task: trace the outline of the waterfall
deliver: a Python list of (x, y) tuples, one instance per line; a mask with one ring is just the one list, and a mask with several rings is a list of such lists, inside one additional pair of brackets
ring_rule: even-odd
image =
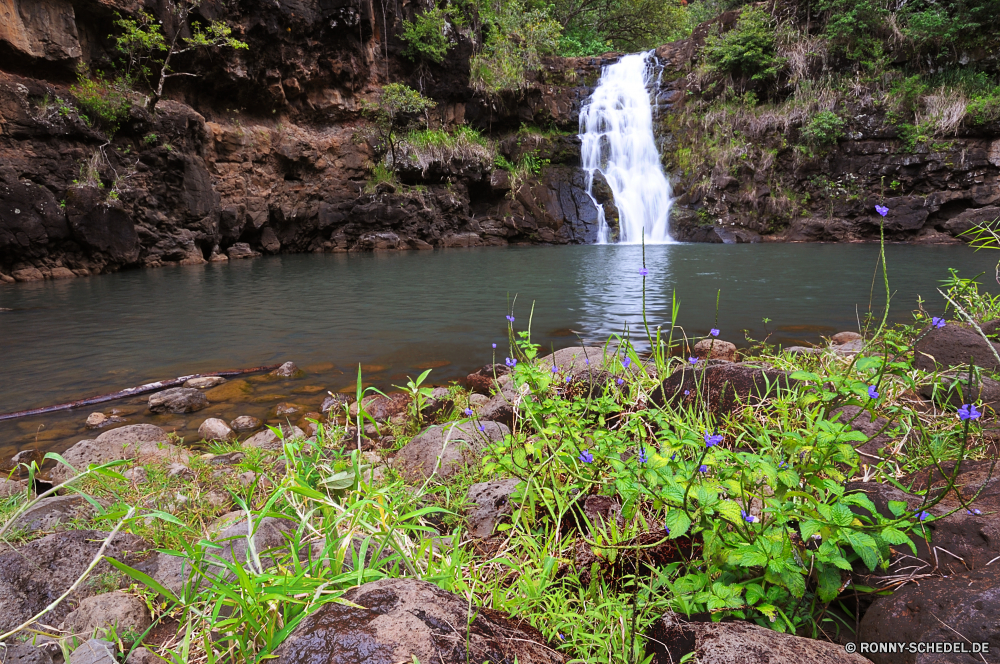
[(610, 231), (605, 219), (603, 209), (593, 196), (592, 190), (595, 171), (601, 172), (611, 188), (619, 215), (619, 243), (640, 244), (645, 231), (645, 243), (672, 243), (669, 233), (669, 212), (672, 200), (670, 185), (662, 170), (653, 132), (653, 116), (649, 88), (655, 81), (651, 52), (624, 55), (618, 62), (604, 67), (597, 88), (580, 113), (581, 160), (587, 175), (587, 191), (598, 210), (599, 225), (598, 244), (608, 243)]

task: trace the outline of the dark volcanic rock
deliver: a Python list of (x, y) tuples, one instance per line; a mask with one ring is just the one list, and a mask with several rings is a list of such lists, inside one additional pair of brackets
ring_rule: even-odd
[(395, 664), (416, 658), (421, 662), (436, 662), (442, 664), (466, 664), (470, 662), (518, 662), (522, 664), (562, 664), (564, 658), (545, 644), (540, 634), (528, 625), (512, 619), (497, 611), (472, 605), (465, 599), (447, 592), (428, 582), (411, 579), (383, 579), (356, 587), (344, 594), (344, 599), (365, 608), (360, 609), (340, 604), (326, 604), (304, 620), (275, 652), (278, 664)]
[(511, 432), (505, 425), (490, 421), (469, 421), (430, 427), (411, 439), (393, 458), (392, 465), (410, 482), (422, 481), (433, 474), (443, 481), (460, 471), (463, 467), (477, 464), (484, 448), (491, 442), (501, 440)]
[(177, 387), (154, 393), (149, 398), (149, 411), (156, 413), (175, 413), (179, 414), (193, 412), (209, 407), (208, 399), (203, 392), (195, 388)]
[(686, 366), (667, 377), (653, 393), (653, 401), (659, 405), (669, 404), (680, 405), (706, 405), (711, 412), (718, 414), (730, 412), (740, 403), (749, 404), (758, 403), (796, 385), (798, 381), (789, 378), (785, 372), (770, 368), (723, 362), (706, 366), (702, 361), (701, 366), (690, 367)]
[(974, 653), (869, 653), (870, 659), (877, 664), (970, 664), (996, 661), (996, 653), (1000, 652), (1000, 566), (993, 566), (945, 578), (929, 578), (902, 587), (889, 596), (878, 598), (868, 610), (861, 621), (858, 640), (865, 642), (946, 642), (963, 644), (971, 651), (971, 643), (988, 643), (988, 654), (984, 659)]
[(497, 386), (497, 381), (500, 377), (510, 373), (510, 368), (503, 364), (493, 364), (485, 366), (479, 370), (467, 376), (466, 383), (470, 390), (476, 393), (488, 396), (492, 395)]
[(491, 536), (495, 527), (503, 517), (511, 513), (510, 497), (521, 480), (514, 478), (478, 483), (471, 486), (468, 491), (467, 499), (471, 506), (467, 515), (469, 527), (469, 533), (472, 537), (483, 538)]
[(140, 242), (134, 223), (120, 203), (105, 200), (105, 194), (96, 187), (73, 187), (67, 191), (66, 208), (68, 221), (74, 237), (80, 244), (94, 251), (106, 254), (112, 261), (123, 264), (134, 263), (140, 256)]
[(994, 350), (1000, 351), (1000, 344), (994, 343), (988, 344), (974, 329), (955, 323), (948, 322), (943, 328), (930, 328), (917, 343), (914, 348), (914, 366), (925, 371), (932, 371), (957, 366), (968, 366), (970, 361), (984, 369), (993, 370), (1000, 368)]

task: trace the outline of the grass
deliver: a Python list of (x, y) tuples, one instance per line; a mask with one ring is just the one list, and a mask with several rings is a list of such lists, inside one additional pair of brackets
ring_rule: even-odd
[[(686, 364), (692, 343), (674, 321), (652, 332), (656, 353), (639, 355), (625, 337), (610, 340), (604, 365), (611, 377), (599, 393), (540, 362), (529, 332), (510, 329), (510, 355), (519, 359), (513, 380), (529, 393), (512, 436), (490, 447), (484, 460), (447, 482), (407, 486), (392, 469), (371, 483), (366, 472), (374, 460), (344, 440), (346, 423), (324, 422), (315, 441), (288, 440), (280, 453), (242, 448), (236, 443), (215, 443), (212, 454), (241, 450), (246, 457), (223, 473), (208, 455), (192, 460), (190, 477), (171, 477), (164, 467), (148, 466), (146, 481), (133, 484), (112, 469), (82, 476), (77, 489), (101, 500), (101, 514), (78, 527), (123, 528), (163, 550), (189, 558), (200, 571), (201, 581), (177, 596), (119, 563), (116, 573), (89, 580), (104, 590), (123, 584), (149, 604), (159, 625), (177, 621), (176, 637), (146, 645), (171, 662), (258, 661), (270, 654), (306, 615), (360, 584), (384, 577), (417, 577), (528, 621), (569, 658), (582, 662), (647, 662), (645, 631), (665, 611), (727, 615), (821, 639), (852, 628), (836, 613), (845, 569), (874, 568), (885, 561), (884, 544), (899, 544), (915, 521), (910, 513), (887, 519), (867, 511), (864, 500), (848, 499), (838, 487), (851, 476), (898, 483), (914, 471), (949, 458), (982, 458), (982, 436), (947, 409), (916, 403), (913, 393), (940, 377), (912, 369), (912, 345), (927, 323), (919, 311), (910, 325), (881, 328), (876, 319), (867, 327), (867, 351), (860, 356), (791, 355), (760, 341), (743, 351), (745, 362), (765, 363), (793, 373), (804, 385), (765, 403), (751, 403), (717, 416), (702, 402), (657, 405), (659, 378)], [(266, 568), (261, 550), (240, 561), (225, 560), (211, 543), (213, 519), (232, 508), (289, 520), (288, 545), (273, 555), (274, 567)], [(465, 535), (466, 492), (472, 483), (513, 476), (524, 480), (512, 499), (513, 513), (492, 539), (476, 542)], [(907, 451), (874, 465), (862, 464), (850, 447), (859, 440), (848, 426), (832, 423), (835, 408), (852, 404), (888, 420), (887, 431), (910, 432)], [(580, 507), (588, 495), (606, 495), (620, 503), (622, 519), (588, 523)], [(996, 315), (996, 306), (965, 283), (954, 282), (950, 292), (959, 304), (982, 315)], [(419, 427), (412, 412), (407, 422), (389, 427), (399, 448)], [(453, 386), (457, 408), (438, 417), (438, 422), (461, 418), (468, 394)], [(0, 502), (0, 516), (8, 520), (27, 497)], [(824, 546), (813, 550), (796, 544), (822, 533)], [(248, 470), (259, 474), (259, 481), (245, 487), (237, 477)], [(204, 498), (214, 491), (229, 496), (228, 504), (212, 504)], [(868, 385), (877, 386), (879, 398), (868, 398)], [(707, 448), (709, 432), (721, 439)], [(362, 410), (353, 426), (366, 422)]]

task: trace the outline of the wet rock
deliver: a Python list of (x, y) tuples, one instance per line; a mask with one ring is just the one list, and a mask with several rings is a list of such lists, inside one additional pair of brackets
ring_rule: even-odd
[(19, 516), (14, 523), (14, 527), (29, 531), (42, 531), (53, 530), (58, 526), (80, 518), (88, 518), (94, 515), (94, 509), (86, 499), (79, 495), (69, 495), (65, 496), (54, 496), (43, 499)]
[(145, 602), (134, 596), (118, 591), (85, 598), (77, 608), (67, 615), (60, 628), (73, 634), (89, 636), (99, 629), (99, 637), (103, 636), (108, 628), (114, 627), (118, 636), (130, 631), (141, 634), (152, 622)]
[(194, 388), (179, 387), (169, 389), (149, 395), (149, 410), (154, 413), (169, 413), (180, 414), (198, 411), (208, 407), (210, 402), (203, 392)]
[(87, 427), (92, 429), (99, 428), (107, 422), (107, 416), (100, 412), (96, 412), (89, 415), (86, 420), (85, 424)]
[(392, 461), (393, 467), (400, 472), (407, 481), (413, 482), (422, 481), (431, 475), (436, 475), (439, 480), (447, 479), (460, 471), (463, 467), (477, 464), (484, 449), (489, 443), (502, 439), (511, 432), (507, 426), (495, 422), (482, 421), (457, 423), (429, 427), (416, 436), (399, 451)]
[(472, 605), (464, 598), (447, 592), (428, 582), (414, 579), (383, 579), (352, 588), (343, 597), (364, 609), (340, 604), (327, 604), (305, 619), (275, 652), (278, 664), (299, 664), (307, 661), (313, 664), (392, 664), (413, 659), (442, 664), (466, 664), (470, 662), (518, 662), (522, 664), (563, 664), (564, 658), (545, 644), (541, 634), (521, 621), (512, 620), (500, 612)]
[(856, 332), (850, 331), (844, 331), (836, 334), (831, 337), (831, 343), (834, 345), (840, 345), (855, 341), (862, 340), (862, 336)]
[(278, 404), (275, 409), (275, 417), (283, 417), (292, 415), (303, 412), (306, 409), (300, 405), (283, 402)]
[(485, 366), (476, 372), (469, 374), (466, 379), (466, 384), (470, 390), (481, 395), (491, 396), (497, 387), (497, 380), (502, 376), (506, 375), (510, 372), (510, 368), (503, 364), (494, 364)]
[(248, 381), (241, 379), (237, 379), (225, 383), (214, 388), (211, 388), (204, 393), (206, 398), (212, 403), (221, 402), (234, 402), (248, 401), (253, 393), (253, 389), (251, 385)]
[(653, 402), (661, 406), (668, 404), (677, 406), (703, 404), (712, 412), (718, 415), (731, 412), (741, 404), (757, 404), (795, 386), (799, 381), (789, 378), (787, 373), (773, 368), (730, 363), (710, 364), (706, 366), (685, 367), (675, 372), (665, 379), (652, 395)]
[[(17, 549), (0, 552), (0, 629), (5, 631), (18, 625), (39, 612), (67, 590), (92, 562), (109, 532), (75, 530), (53, 534), (27, 543)], [(104, 554), (130, 565), (136, 564), (136, 556), (131, 553), (148, 549), (149, 545), (139, 538), (129, 534), (119, 533), (109, 544)], [(44, 617), (47, 624), (57, 624), (67, 616), (73, 605), (94, 594), (92, 585), (84, 583)], [(100, 561), (92, 572), (93, 576), (106, 574), (113, 569), (106, 561)]]
[(879, 597), (866, 612), (860, 624), (858, 640), (862, 642), (940, 642), (963, 643), (971, 650), (971, 643), (989, 643), (989, 653), (984, 660), (972, 653), (943, 653), (907, 654), (870, 653), (869, 658), (876, 664), (969, 664), (985, 661), (996, 661), (995, 653), (1000, 652), (1000, 566), (995, 565), (945, 578), (924, 578), (917, 584), (907, 584), (889, 596)]
[(842, 645), (781, 633), (743, 621), (721, 622), (685, 622), (679, 615), (667, 614), (652, 625), (647, 653), (654, 653), (653, 664), (677, 664), (687, 654), (695, 652), (695, 661), (701, 664), (866, 664), (868, 660), (857, 654), (848, 654)]
[(473, 484), (469, 489), (467, 495), (468, 502), (472, 504), (467, 514), (470, 536), (478, 538), (485, 538), (492, 535), (495, 527), (505, 516), (510, 515), (512, 510), (509, 500), (511, 495), (521, 480), (514, 478)]
[(279, 378), (298, 378), (304, 376), (304, 372), (297, 367), (294, 362), (285, 362), (279, 367), (268, 374), (269, 376)]
[(68, 664), (119, 664), (116, 655), (116, 651), (112, 643), (99, 639), (90, 639), (71, 652)]
[[(361, 404), (367, 414), (380, 423), (387, 421), (395, 416), (405, 414), (411, 401), (409, 394), (395, 393), (387, 396), (377, 395), (370, 395), (362, 399)], [(349, 413), (353, 417), (357, 417), (359, 410), (358, 402), (351, 404)]]
[(188, 380), (183, 383), (183, 387), (187, 388), (202, 389), (207, 389), (216, 387), (226, 382), (226, 378), (219, 376), (199, 376)]
[(701, 340), (694, 345), (693, 350), (694, 356), (703, 359), (711, 359), (732, 362), (736, 362), (737, 352), (736, 345), (726, 341), (713, 338)]
[(248, 243), (235, 243), (226, 250), (226, 253), (229, 259), (234, 260), (248, 258), (260, 257), (262, 254), (253, 250)]
[(228, 440), (234, 437), (234, 430), (222, 420), (217, 418), (208, 418), (199, 427), (198, 432), (204, 440), (214, 440), (223, 441)]
[(230, 422), (230, 427), (237, 433), (243, 433), (256, 430), (262, 426), (261, 420), (252, 416), (244, 415), (236, 418)]
[(974, 329), (958, 324), (949, 322), (942, 328), (929, 328), (914, 347), (914, 367), (926, 371), (932, 371), (954, 367), (967, 366), (971, 359), (974, 364), (988, 370), (997, 370), (1000, 366), (993, 351), (1000, 351), (1000, 345), (994, 342), (988, 343)]
[(147, 424), (138, 424), (113, 429), (102, 434), (95, 440), (84, 440), (77, 443), (68, 450), (62, 453), (63, 457), (75, 470), (61, 464), (51, 470), (49, 475), (54, 481), (61, 482), (84, 470), (91, 464), (101, 464), (120, 459), (134, 459), (140, 464), (163, 462), (174, 462), (187, 463), (191, 455), (187, 451), (168, 442), (167, 434), (161, 428)]
[[(243, 444), (244, 447), (255, 447), (270, 451), (280, 451), (283, 447), (282, 439), (269, 429), (265, 429), (247, 439)], [(285, 439), (300, 438), (305, 438), (305, 434), (303, 430), (296, 426), (291, 427), (283, 426), (281, 430)]]
[(28, 643), (20, 643), (8, 641), (5, 645), (0, 645), (0, 660), (5, 664), (56, 664), (52, 654), (48, 649), (35, 646)]

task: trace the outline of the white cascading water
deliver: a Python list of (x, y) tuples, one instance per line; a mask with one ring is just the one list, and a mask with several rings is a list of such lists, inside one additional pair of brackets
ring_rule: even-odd
[(600, 171), (611, 188), (619, 215), (619, 243), (637, 244), (643, 241), (650, 244), (672, 243), (669, 233), (669, 212), (672, 201), (671, 187), (663, 172), (653, 133), (653, 115), (649, 87), (655, 80), (651, 52), (626, 55), (616, 63), (604, 67), (598, 86), (580, 114), (581, 160), (587, 175), (587, 191), (597, 208), (599, 221), (598, 244), (609, 242), (610, 231), (602, 208), (593, 197), (592, 190), (595, 171)]

